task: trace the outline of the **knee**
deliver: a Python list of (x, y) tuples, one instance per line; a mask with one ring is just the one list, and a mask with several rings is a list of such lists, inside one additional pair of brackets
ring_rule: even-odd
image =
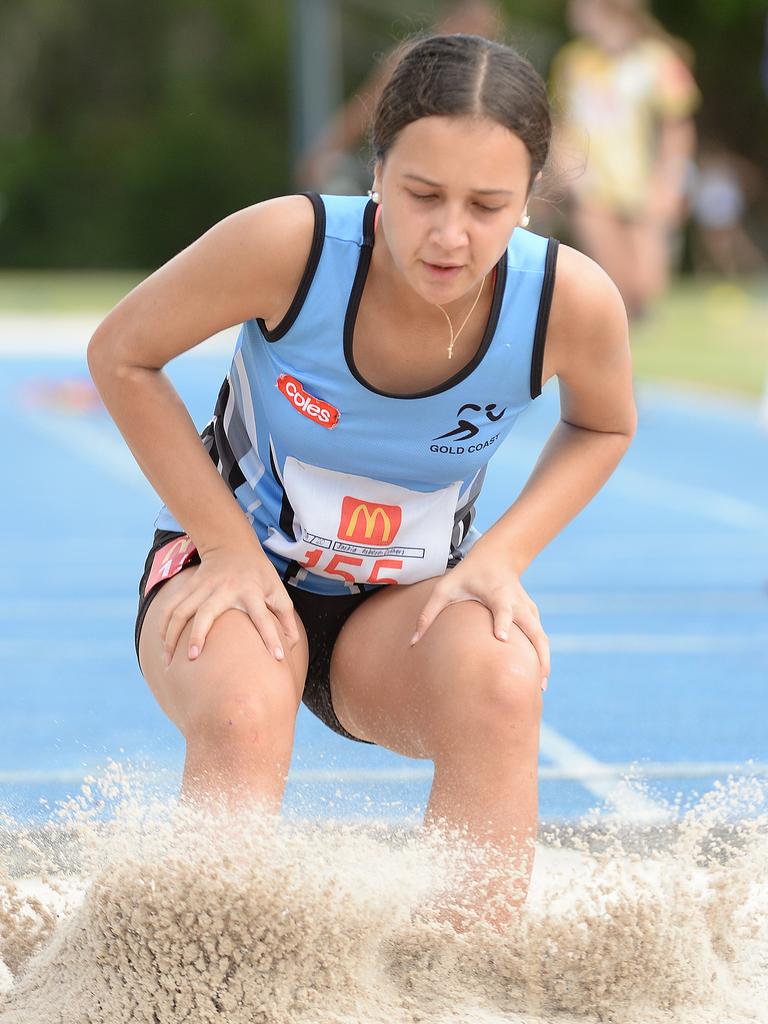
[(535, 670), (531, 672), (530, 667), (506, 663), (494, 674), (489, 674), (487, 682), (481, 687), (479, 711), (491, 734), (500, 733), (507, 739), (527, 740), (538, 733), (542, 709), (541, 674), (537, 662)]
[(183, 731), (186, 739), (217, 748), (239, 749), (263, 746), (270, 738), (283, 729), (283, 719), (286, 725), (290, 709), (281, 709), (269, 706), (265, 697), (256, 691), (223, 693), (215, 684), (211, 689), (211, 697), (197, 702), (187, 710)]
[(530, 654), (501, 652), (493, 650), (476, 658), (473, 670), (465, 680), (462, 689), (461, 714), (462, 727), (467, 735), (482, 736), (486, 741), (497, 738), (506, 744), (510, 742), (524, 744), (537, 741), (542, 709), (541, 672), (537, 653), (531, 646)]

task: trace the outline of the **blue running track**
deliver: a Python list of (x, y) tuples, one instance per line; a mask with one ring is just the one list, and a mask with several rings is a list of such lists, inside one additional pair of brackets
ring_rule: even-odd
[[(522, 581), (539, 608), (552, 648), (552, 673), (544, 701), (540, 770), (540, 818), (575, 821), (593, 810), (632, 821), (664, 820), (678, 795), (684, 807), (730, 773), (768, 772), (768, 433), (758, 427), (755, 405), (638, 385), (639, 431), (625, 459), (599, 495), (536, 559)], [(168, 793), (178, 791), (184, 741), (159, 709), (138, 670), (132, 645), (137, 588), (159, 503), (107, 413), (89, 398), (89, 378), (83, 354), (0, 354), (0, 421), (6, 454), (0, 536), (0, 808), (20, 818), (39, 819), (54, 802), (78, 791), (83, 777), (112, 759), (141, 766)], [(301, 706), (284, 808), (286, 816), (420, 820), (429, 790), (433, 765), (339, 738)], [(559, 414), (557, 382), (551, 380), (491, 462), (476, 521), (483, 530), (503, 513), (522, 487)], [(165, 368), (200, 429), (208, 419), (230, 358), (225, 348), (203, 346)], [(629, 770), (645, 777), (642, 788), (622, 781)]]

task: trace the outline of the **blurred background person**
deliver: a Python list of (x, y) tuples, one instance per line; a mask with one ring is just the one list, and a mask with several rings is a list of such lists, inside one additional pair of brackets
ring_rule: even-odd
[[(378, 67), (340, 108), (298, 159), (293, 170), (295, 183), (299, 189), (331, 193), (364, 193), (368, 186), (371, 172), (367, 164), (368, 152), (361, 149), (378, 96), (400, 57), (395, 46), (382, 58)], [(498, 5), (484, 0), (460, 0), (444, 5), (443, 15), (426, 29), (433, 34), (470, 34), (503, 41), (505, 27), (503, 14)]]
[(550, 71), (550, 84), (558, 123), (555, 138), (555, 160), (563, 175), (568, 194), (571, 226), (575, 244), (601, 264), (619, 287), (631, 318), (641, 316), (664, 290), (679, 246), (680, 230), (686, 215), (686, 190), (696, 146), (696, 132), (692, 116), (701, 98), (689, 66), (693, 58), (686, 44), (670, 36), (650, 13), (645, 0), (569, 0), (566, 12), (569, 26), (576, 36), (555, 55)]
[(697, 271), (714, 271), (724, 276), (735, 277), (764, 270), (766, 264), (764, 255), (752, 240), (745, 227), (744, 219), (750, 203), (761, 196), (763, 189), (763, 175), (754, 163), (718, 144), (713, 143), (702, 147), (695, 170), (691, 192), (691, 211), (694, 228), (693, 258)]

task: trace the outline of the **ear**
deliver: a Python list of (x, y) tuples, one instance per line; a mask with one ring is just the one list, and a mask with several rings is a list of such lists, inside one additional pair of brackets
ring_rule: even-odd
[(383, 162), (379, 156), (375, 161), (374, 165), (372, 191), (378, 191), (381, 195), (381, 185), (383, 170)]
[(526, 197), (526, 205), (534, 195), (535, 190), (537, 185), (541, 180), (543, 176), (543, 172), (540, 170), (536, 175), (533, 180), (528, 190)]

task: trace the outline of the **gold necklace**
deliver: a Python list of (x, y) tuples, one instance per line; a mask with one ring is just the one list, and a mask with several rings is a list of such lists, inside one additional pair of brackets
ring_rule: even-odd
[(449, 324), (449, 328), (451, 332), (451, 339), (448, 351), (448, 359), (452, 358), (452, 353), (455, 342), (466, 324), (478, 302), (487, 276), (486, 274), (483, 279), (475, 301), (467, 316), (454, 337), (453, 329), (450, 318), (444, 308), (438, 304), (438, 306), (444, 314)]

